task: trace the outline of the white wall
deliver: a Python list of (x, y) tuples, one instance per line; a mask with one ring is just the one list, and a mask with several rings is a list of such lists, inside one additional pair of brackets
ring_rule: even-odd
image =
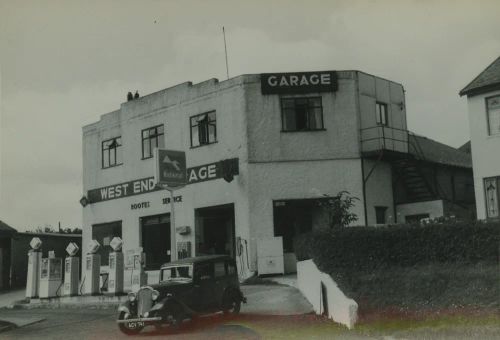
[(346, 326), (350, 329), (353, 328), (357, 320), (358, 304), (353, 300), (347, 297), (338, 287), (338, 286), (331, 276), (320, 271), (316, 266), (312, 260), (297, 262), (297, 270), (298, 288), (313, 306), (314, 310), (318, 315), (324, 312), (322, 291), (321, 290), (321, 283), (325, 286), (327, 294), (328, 316), (331, 319)]
[(342, 160), (304, 161), (263, 163), (252, 163), (248, 165), (249, 171), (249, 206), (251, 213), (250, 217), (252, 254), (251, 261), (252, 268), (256, 266), (255, 239), (274, 236), (273, 205), (274, 200), (321, 198), (324, 194), (334, 196), (340, 191), (346, 190), (360, 199), (352, 210), (359, 217), (359, 223), (364, 223), (364, 215), (361, 173), (361, 159), (346, 159)]
[(489, 177), (500, 176), (500, 159), (499, 155), (500, 145), (500, 135), (488, 136), (488, 127), (485, 98), (497, 95), (500, 95), (500, 91), (496, 91), (485, 94), (468, 97), (468, 106), (472, 156), (475, 194), (476, 201), (477, 215), (477, 219), (486, 219), (486, 214), (484, 184), (483, 179)]
[[(372, 225), (376, 224), (376, 212), (375, 207), (380, 206), (387, 207), (386, 214), (386, 224), (395, 223), (395, 218), (392, 181), (392, 174), (391, 165), (385, 162), (368, 160), (364, 160), (364, 176), (367, 177), (372, 168), (374, 169), (367, 181), (365, 186), (367, 210), (367, 224)], [(358, 224), (363, 224), (365, 221), (359, 221)]]
[(400, 204), (396, 206), (396, 211), (398, 219), (398, 223), (405, 223), (405, 217), (409, 215), (429, 214), (429, 218), (436, 218), (440, 217), (444, 215), (444, 208), (442, 200), (435, 200), (433, 201), (418, 202), (414, 203)]

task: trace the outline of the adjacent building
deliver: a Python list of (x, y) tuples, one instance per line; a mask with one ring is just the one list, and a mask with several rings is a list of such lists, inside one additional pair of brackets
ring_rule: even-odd
[(482, 219), (496, 219), (500, 218), (499, 211), (500, 159), (499, 155), (500, 147), (500, 56), (487, 67), (463, 89), (459, 92), (460, 96), (467, 96), (470, 129), (471, 147), (474, 174), (475, 196), (477, 207), (477, 218)]
[[(344, 190), (360, 199), (352, 210), (358, 217), (357, 225), (398, 223), (451, 214), (470, 217), (474, 202), (470, 155), (432, 140), (412, 134), (407, 129), (405, 91), (401, 84), (358, 71), (324, 71), (243, 75), (220, 82), (216, 78), (197, 84), (188, 82), (138, 98), (130, 98), (115, 111), (102, 115), (99, 121), (83, 127), (83, 250), (92, 238), (100, 241), (103, 267), (105, 272), (112, 238), (117, 235), (124, 239), (124, 251), (142, 247), (146, 255), (146, 269), (154, 270), (170, 259), (170, 195), (155, 186), (153, 152), (156, 147), (185, 151), (186, 156), (188, 184), (174, 194), (176, 236), (179, 257), (211, 253), (226, 253), (236, 258), (241, 277), (257, 271), (259, 261), (284, 261), (285, 271), (295, 271), (293, 237), (327, 224), (328, 216), (319, 202)], [(282, 237), (282, 248), (276, 260), (257, 250), (261, 241)]]

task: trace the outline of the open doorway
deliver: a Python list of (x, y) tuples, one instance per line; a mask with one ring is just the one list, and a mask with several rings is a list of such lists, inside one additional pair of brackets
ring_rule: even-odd
[(234, 211), (234, 204), (221, 205), (195, 209), (196, 251), (196, 255), (219, 254), (226, 254), (235, 257), (235, 234)]
[(167, 262), (170, 262), (171, 237), (170, 236), (170, 214), (161, 214), (163, 215), (158, 215), (143, 217), (140, 218), (141, 232), (141, 242), (146, 258), (146, 270), (154, 270), (159, 269), (161, 265)]
[(274, 236), (281, 236), (283, 239), (283, 246), (285, 273), (291, 273), (296, 272), (296, 266), (297, 260), (294, 251), (294, 238), (311, 231), (317, 226), (326, 225), (327, 221), (327, 216), (320, 206), (319, 199), (289, 199), (287, 200), (277, 200), (273, 202)]

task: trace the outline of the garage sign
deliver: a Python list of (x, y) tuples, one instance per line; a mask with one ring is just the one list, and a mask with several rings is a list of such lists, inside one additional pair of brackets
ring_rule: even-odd
[(322, 71), (320, 72), (308, 72), (286, 73), (271, 73), (261, 74), (261, 90), (262, 94), (292, 94), (316, 92), (333, 92), (337, 90), (337, 75), (335, 71)]
[(178, 151), (162, 149), (155, 149), (155, 160), (156, 164), (155, 179), (155, 183), (168, 186), (169, 187), (180, 187), (186, 185), (186, 157), (184, 151)]
[[(95, 203), (105, 201), (157, 191), (163, 189), (156, 185), (154, 176), (145, 178), (138, 179), (127, 182), (115, 184), (99, 188), (88, 190), (87, 197), (90, 203)], [(227, 181), (227, 176), (239, 175), (238, 158), (233, 158), (190, 168), (185, 171), (187, 175), (186, 179), (187, 184), (191, 184), (223, 178)], [(176, 198), (173, 199), (177, 202)]]

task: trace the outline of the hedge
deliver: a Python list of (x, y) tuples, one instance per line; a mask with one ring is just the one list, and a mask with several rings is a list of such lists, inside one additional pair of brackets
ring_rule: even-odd
[(295, 252), (298, 260), (313, 259), (320, 269), (329, 273), (336, 271), (341, 272), (352, 269), (363, 270), (370, 270), (384, 267), (397, 266), (404, 267), (437, 263), (499, 263), (500, 231), (500, 223), (456, 223), (452, 222), (445, 224), (415, 225), (401, 225), (382, 227), (350, 227), (336, 230), (330, 229), (325, 229), (301, 235), (295, 239)]

